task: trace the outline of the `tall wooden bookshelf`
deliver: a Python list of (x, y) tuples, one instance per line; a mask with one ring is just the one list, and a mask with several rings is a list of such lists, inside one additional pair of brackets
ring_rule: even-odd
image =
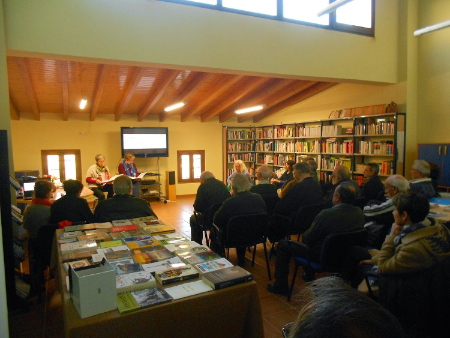
[(331, 181), (331, 175), (336, 165), (346, 165), (352, 173), (354, 179), (362, 183), (364, 164), (374, 161), (380, 165), (380, 177), (386, 177), (393, 174), (404, 174), (406, 117), (405, 113), (386, 114), (351, 117), (264, 126), (235, 127), (223, 126), (224, 174), (224, 182), (234, 169), (234, 160), (241, 159), (245, 162), (252, 176), (256, 168), (264, 163), (280, 175), (283, 171), (286, 160), (293, 160), (298, 163), (305, 157), (312, 157), (316, 160), (321, 181), (326, 182)]

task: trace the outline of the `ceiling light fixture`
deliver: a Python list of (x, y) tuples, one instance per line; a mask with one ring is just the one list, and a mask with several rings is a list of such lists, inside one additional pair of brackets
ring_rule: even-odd
[(86, 106), (87, 102), (87, 98), (85, 97), (83, 97), (80, 103), (80, 109), (84, 109)]
[(164, 107), (164, 111), (168, 112), (184, 106), (187, 102), (188, 101), (183, 101), (178, 103), (177, 103), (173, 105), (169, 106), (165, 108)]
[(328, 14), (335, 11), (340, 7), (354, 0), (337, 0), (330, 4), (326, 7), (317, 13), (318, 18), (319, 17), (323, 15)]
[(414, 32), (414, 36), (420, 36), (434, 31), (449, 27), (450, 25), (450, 20), (443, 22), (433, 25), (429, 26), (419, 29)]
[(266, 106), (267, 105), (264, 104), (260, 105), (252, 107), (241, 109), (235, 111), (236, 114), (242, 114), (250, 112), (257, 111), (264, 109)]

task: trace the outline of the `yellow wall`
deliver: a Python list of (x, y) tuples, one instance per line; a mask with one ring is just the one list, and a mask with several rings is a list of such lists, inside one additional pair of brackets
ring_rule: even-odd
[(26, 0), (4, 0), (6, 20), (7, 48), (13, 55), (34, 53), (55, 54), (72, 57), (85, 57), (167, 65), (218, 69), (236, 72), (273, 74), (283, 76), (311, 77), (393, 83), (397, 82), (398, 58), (398, 0), (376, 0), (376, 37), (374, 38), (265, 19), (164, 2), (141, 0), (126, 1), (120, 0), (48, 0), (44, 1)]

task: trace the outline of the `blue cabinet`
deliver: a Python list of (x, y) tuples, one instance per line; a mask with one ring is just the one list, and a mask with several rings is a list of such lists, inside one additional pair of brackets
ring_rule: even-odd
[(418, 144), (418, 158), (424, 160), (428, 162), (433, 162), (437, 164), (440, 168), (440, 175), (438, 181), (438, 186), (443, 186), (450, 187), (450, 144)]

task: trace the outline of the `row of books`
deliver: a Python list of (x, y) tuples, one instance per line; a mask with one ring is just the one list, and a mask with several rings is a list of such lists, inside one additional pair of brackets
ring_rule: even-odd
[(394, 153), (394, 146), (393, 141), (382, 141), (378, 142), (368, 141), (359, 141), (358, 144), (359, 149), (358, 153), (363, 154), (385, 155), (393, 155)]
[(338, 166), (342, 165), (345, 166), (350, 172), (352, 169), (352, 163), (350, 159), (346, 158), (325, 157), (324, 156), (321, 160), (321, 166), (320, 168), (324, 170), (333, 170)]
[(382, 121), (384, 122), (370, 123), (361, 123), (357, 125), (355, 125), (355, 135), (359, 136), (360, 135), (393, 135), (395, 132), (395, 124), (394, 122), (390, 122)]
[(241, 160), (247, 162), (251, 162), (255, 161), (255, 154), (253, 153), (248, 153), (246, 154), (228, 154), (227, 157), (227, 161), (229, 162), (233, 162), (237, 160)]
[(273, 129), (257, 129), (256, 132), (256, 138), (260, 139), (263, 138), (273, 138), (274, 132), (273, 134)]
[(318, 140), (314, 140), (312, 141), (307, 141), (297, 142), (296, 145), (296, 152), (309, 152), (316, 153), (320, 152), (321, 146), (321, 142)]
[(275, 138), (287, 138), (294, 137), (295, 135), (295, 128), (293, 127), (282, 126), (278, 126), (276, 127), (275, 128)]
[(285, 142), (275, 141), (275, 151), (280, 152), (295, 152), (295, 147), (296, 149), (295, 142), (296, 141)]
[(320, 137), (322, 132), (321, 130), (321, 126), (308, 127), (306, 126), (296, 126), (296, 136), (299, 137)]
[(342, 126), (340, 125), (331, 125), (325, 126), (325, 124), (322, 128), (322, 136), (325, 137), (334, 136), (338, 136), (342, 135)]
[[(251, 273), (233, 265), (227, 260), (221, 257), (207, 247), (191, 241), (174, 232), (151, 236), (147, 228), (164, 223), (153, 217), (145, 217), (136, 219), (115, 221), (111, 222), (109, 229), (104, 222), (95, 230), (90, 226), (85, 226), (91, 230), (69, 229), (62, 233), (59, 240), (63, 263), (66, 270), (73, 269), (82, 269), (106, 259), (115, 270), (118, 308), (121, 313), (164, 302), (241, 283), (253, 279)], [(198, 279), (199, 275), (202, 279), (191, 283), (188, 289), (184, 283), (170, 288), (162, 289), (165, 285), (192, 279)], [(121, 239), (104, 241), (103, 238), (112, 233), (121, 234)], [(89, 236), (90, 231), (100, 235), (95, 239), (77, 240), (81, 236)], [(126, 227), (127, 231), (113, 231), (117, 227)], [(138, 229), (129, 230), (136, 225)], [(67, 243), (72, 237), (75, 241)]]
[(227, 147), (229, 152), (238, 151), (254, 151), (255, 147), (254, 148), (254, 143), (245, 143), (239, 142), (241, 143), (236, 142), (234, 143), (228, 143), (228, 145)]
[(290, 160), (294, 160), (294, 156), (292, 155), (274, 155), (273, 160), (273, 164), (276, 165), (281, 166), (285, 166), (286, 162)]
[(353, 141), (345, 140), (341, 140), (333, 138), (328, 138), (330, 139), (322, 140), (322, 152), (325, 153), (336, 153), (349, 154), (353, 154)]
[(261, 141), (256, 142), (256, 151), (273, 151), (273, 143), (272, 141), (268, 142), (265, 142), (261, 140)]
[(255, 137), (255, 132), (252, 130), (239, 130), (231, 131), (232, 130), (228, 131), (228, 139), (254, 139)]

